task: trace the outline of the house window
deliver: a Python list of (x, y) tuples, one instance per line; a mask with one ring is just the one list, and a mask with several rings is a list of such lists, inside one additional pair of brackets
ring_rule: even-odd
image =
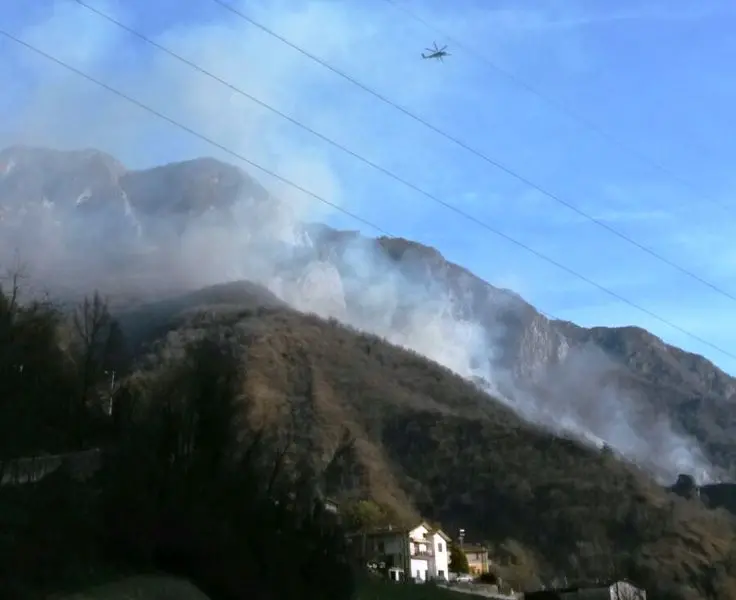
[(378, 552), (381, 553), (385, 553), (385, 544), (383, 541), (379, 541), (378, 544)]
[(438, 576), (439, 578), (443, 578), (445, 577), (444, 570), (438, 570)]
[(438, 543), (438, 551), (439, 553), (443, 552), (443, 547), (442, 543)]

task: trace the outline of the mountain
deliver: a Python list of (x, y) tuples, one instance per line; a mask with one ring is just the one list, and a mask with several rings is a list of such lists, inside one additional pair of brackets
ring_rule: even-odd
[(732, 483), (721, 483), (709, 484), (698, 486), (692, 477), (681, 473), (674, 485), (668, 487), (667, 489), (681, 497), (689, 499), (698, 499), (706, 506), (712, 509), (722, 508), (736, 516), (736, 484)]
[(626, 574), (645, 585), (651, 599), (731, 598), (736, 591), (736, 561), (732, 552), (736, 523), (727, 513), (709, 510), (701, 503), (671, 494), (642, 471), (612, 454), (568, 438), (556, 436), (524, 421), (516, 412), (469, 381), (418, 354), (390, 344), (380, 338), (285, 306), (264, 289), (251, 284), (231, 283), (132, 309), (123, 315), (123, 323), (155, 323), (147, 340), (135, 338), (148, 355), (132, 378), (138, 383), (155, 380), (190, 341), (209, 335), (235, 341), (244, 375), (245, 420), (253, 429), (277, 432), (278, 448), (291, 447), (300, 473), (318, 474), (325, 493), (338, 498), (344, 508), (357, 498), (372, 498), (399, 521), (419, 516), (441, 522), (448, 533), (464, 528), (469, 539), (487, 541), (506, 578), (518, 588), (569, 579)]
[(18, 146), (0, 152), (0, 258), (17, 253), (41, 287), (72, 299), (96, 287), (109, 295), (118, 309), (173, 298), (203, 287), (243, 279), (265, 286), (275, 301), (373, 333), (434, 360), (494, 395), (525, 419), (557, 432), (568, 432), (600, 448), (604, 444), (669, 482), (680, 472), (692, 474), (701, 482), (733, 476), (736, 450), (735, 380), (704, 358), (675, 349), (644, 330), (632, 327), (588, 329), (546, 318), (516, 294), (490, 285), (460, 266), (446, 261), (437, 250), (402, 238), (368, 238), (358, 233), (305, 222), (299, 208), (278, 199), (241, 169), (207, 158), (136, 171), (127, 169), (114, 158), (94, 150), (68, 152)]

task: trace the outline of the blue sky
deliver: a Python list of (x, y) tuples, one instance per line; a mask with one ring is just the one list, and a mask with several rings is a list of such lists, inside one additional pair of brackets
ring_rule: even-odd
[[(447, 39), (381, 0), (275, 0), (241, 3), (230, 0), (248, 15), (475, 149), (729, 293), (736, 296), (736, 251), (731, 236), (736, 220), (733, 167), (736, 139), (727, 132), (733, 125), (736, 87), (731, 76), (736, 48), (736, 10), (727, 0), (651, 0), (467, 1), (408, 0), (401, 3), (472, 50), (451, 47), (452, 56), (442, 64), (419, 60), (419, 53), (434, 40), (444, 44)], [(736, 354), (736, 303), (648, 255), (419, 124), (223, 9), (211, 0), (87, 1), (265, 102), (512, 237), (732, 354)], [(736, 361), (606, 294), (392, 180), (145, 44), (70, 0), (40, 1), (5, 7), (0, 26), (239, 153), (274, 170), (393, 233), (429, 244), (494, 284), (513, 289), (545, 312), (586, 325), (640, 325), (678, 346), (705, 355), (733, 374)], [(94, 146), (113, 153), (132, 168), (203, 155), (238, 160), (11, 43), (0, 38), (0, 146), (20, 141), (66, 147)], [(374, 232), (249, 168), (266, 185), (303, 207), (310, 217), (325, 219), (337, 226)], [(479, 54), (610, 135), (604, 136), (499, 74)]]

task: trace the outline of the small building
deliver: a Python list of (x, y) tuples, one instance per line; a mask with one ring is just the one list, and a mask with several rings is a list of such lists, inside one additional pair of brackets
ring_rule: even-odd
[(411, 528), (395, 528), (391, 526), (363, 533), (354, 534), (350, 537), (353, 547), (363, 560), (386, 572), (391, 580), (397, 581), (412, 580), (418, 582), (425, 582), (436, 579), (449, 579), (449, 545), (450, 539), (441, 529), (434, 529), (424, 521)]
[(337, 515), (339, 514), (339, 504), (334, 500), (330, 498), (324, 498), (323, 502), (323, 506), (325, 511), (332, 514)]
[(563, 588), (541, 590), (524, 593), (524, 600), (646, 600), (646, 591), (628, 580), (618, 580), (616, 581), (609, 581), (583, 586), (575, 586)]
[(477, 576), (489, 572), (489, 559), (488, 550), (484, 545), (468, 544), (463, 544), (462, 551), (466, 558), (468, 563), (470, 573)]

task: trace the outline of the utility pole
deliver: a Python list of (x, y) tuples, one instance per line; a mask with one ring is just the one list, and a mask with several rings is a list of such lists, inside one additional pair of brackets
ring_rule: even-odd
[(116, 373), (115, 369), (110, 371), (103, 372), (107, 375), (110, 375), (110, 384), (108, 404), (108, 409), (107, 411), (108, 415), (112, 415), (113, 407), (113, 397)]
[(459, 537), (458, 535), (461, 552), (462, 550), (463, 552), (463, 547), (465, 535), (465, 529), (461, 528), (460, 530), (459, 528)]

